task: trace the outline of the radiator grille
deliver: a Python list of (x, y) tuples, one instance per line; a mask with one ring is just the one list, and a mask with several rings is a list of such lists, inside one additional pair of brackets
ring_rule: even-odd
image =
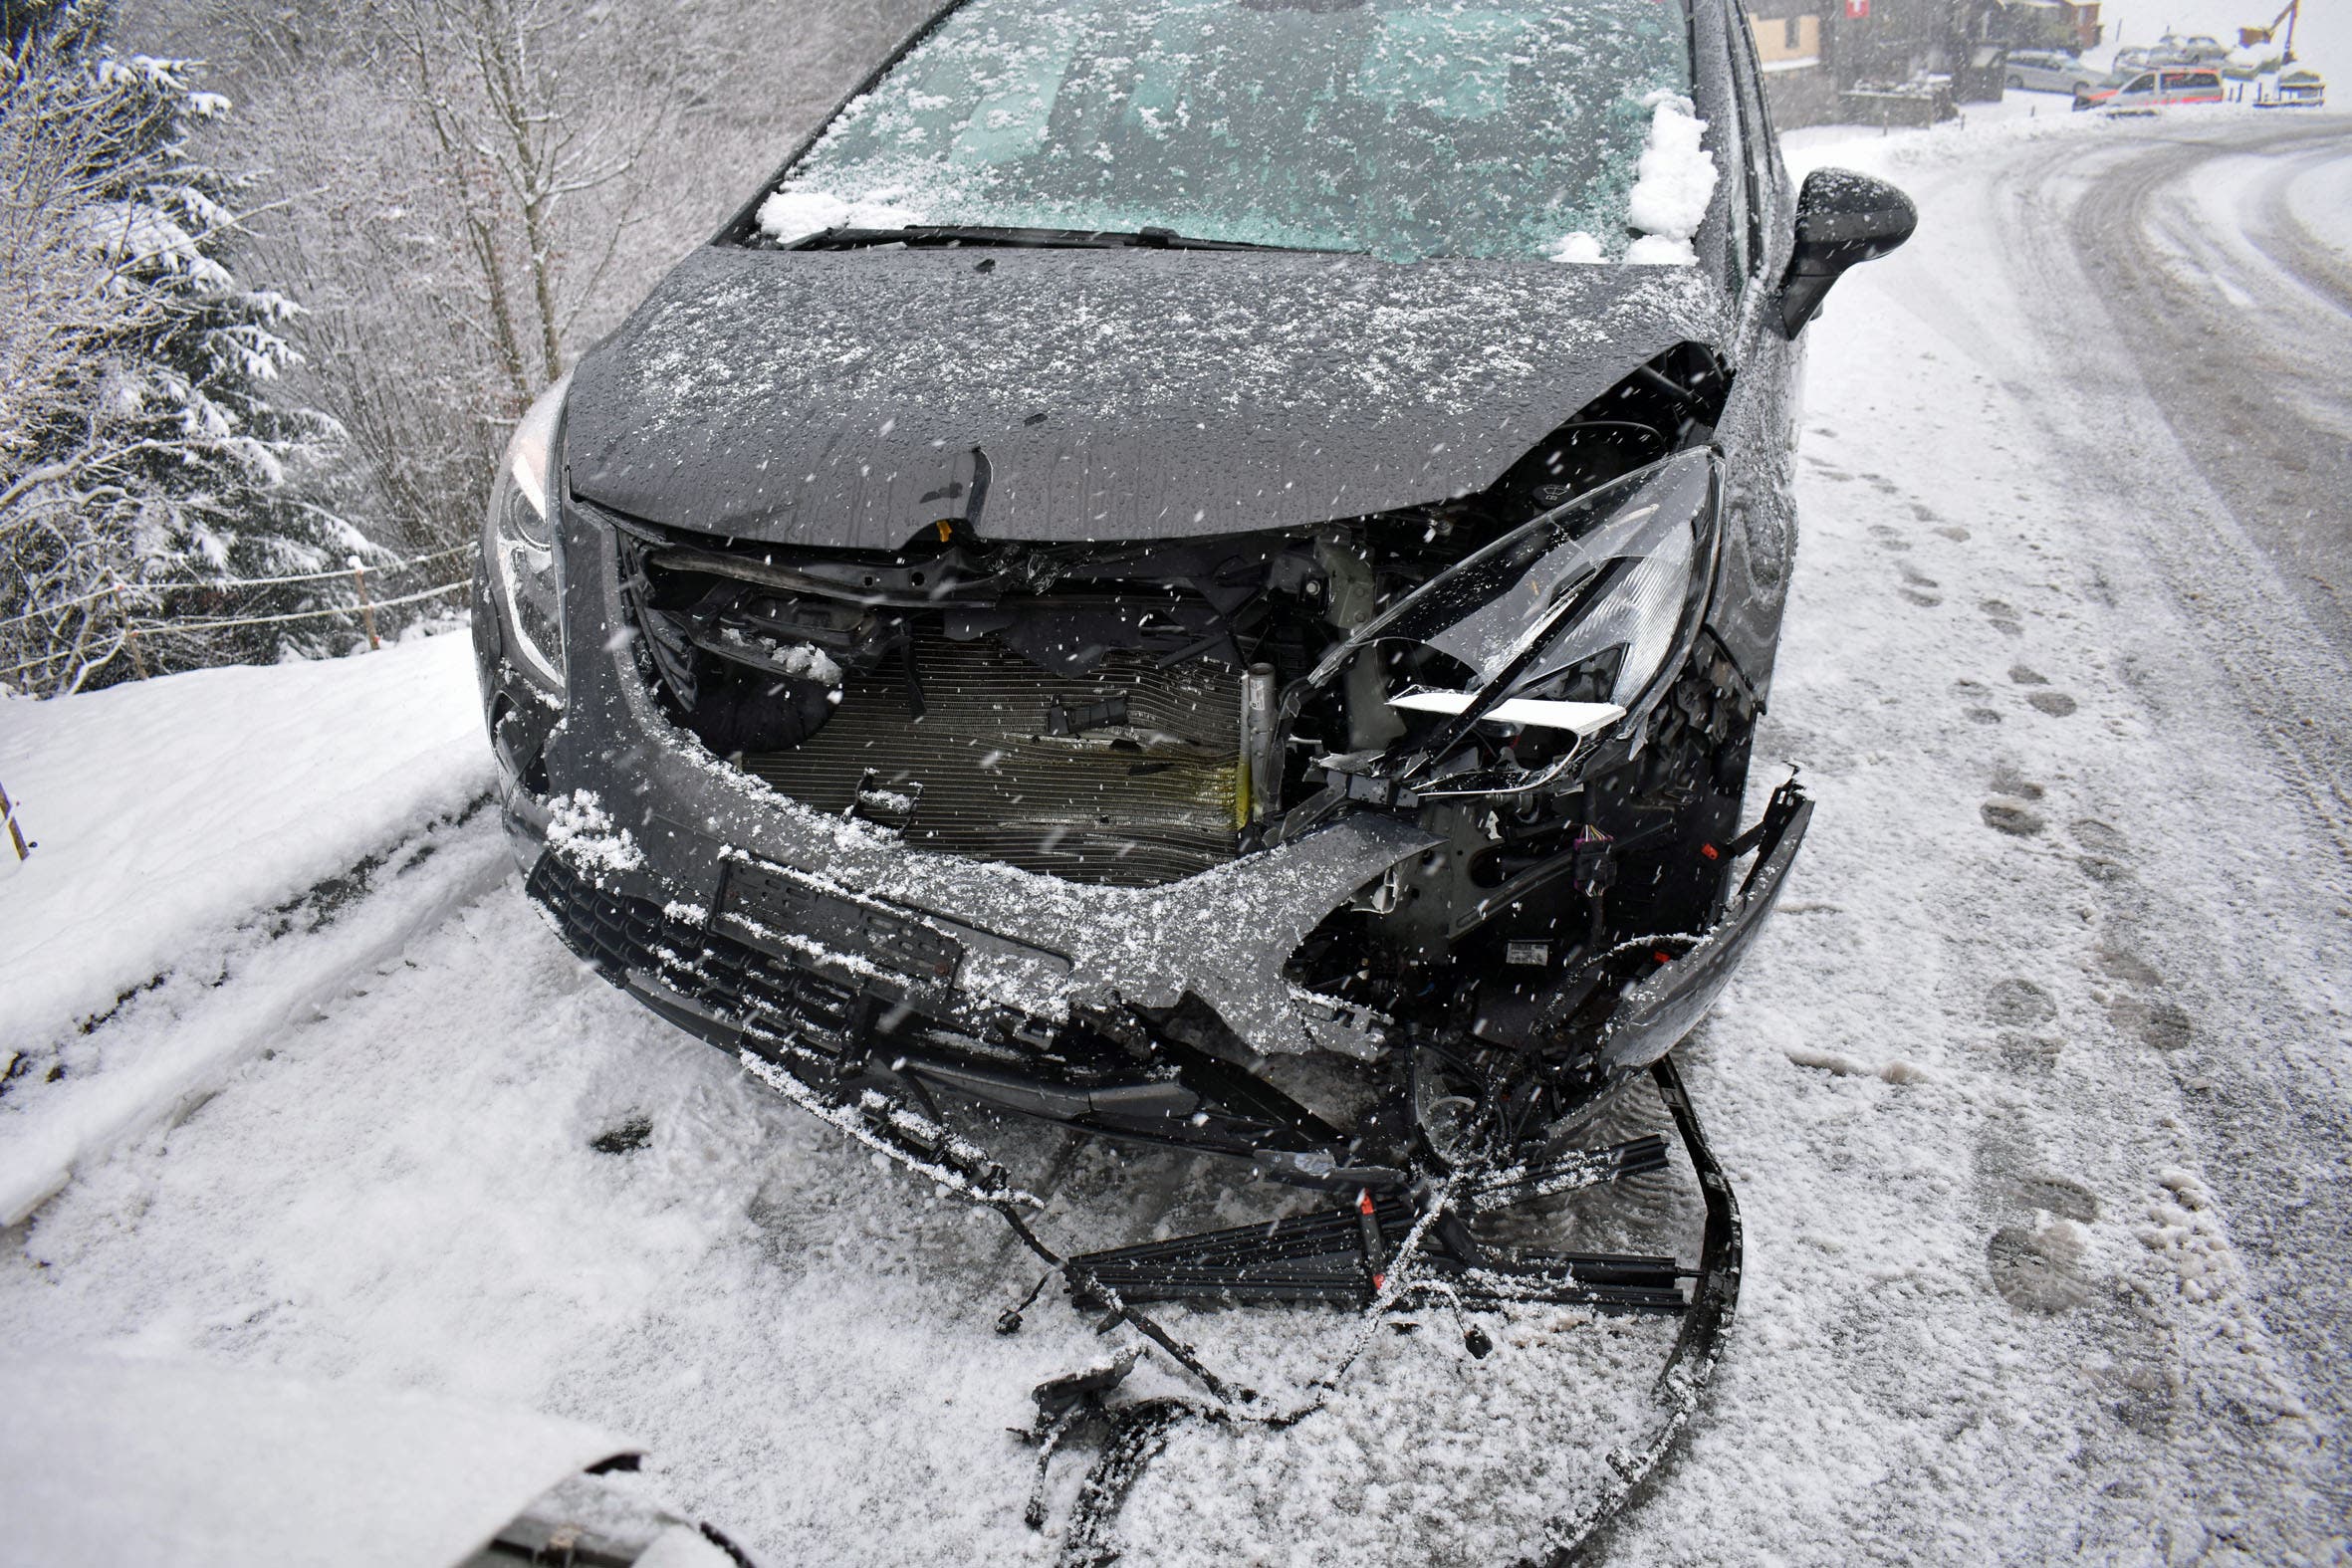
[[(850, 674), (833, 718), (810, 741), (790, 751), (749, 755), (743, 766), (778, 789), (821, 809), (846, 812), (869, 769), (881, 788), (920, 793), (903, 833), (911, 845), (1100, 884), (1154, 885), (1197, 873), (1235, 856), (1241, 686), (1239, 671), (1204, 659), (1163, 671), (1139, 654), (1112, 652), (1086, 678), (1056, 676), (986, 640), (958, 642), (936, 634), (918, 637), (915, 653), (924, 717), (912, 719), (906, 678), (894, 661), (875, 674)], [(1081, 708), (1116, 698), (1126, 702), (1126, 722), (1067, 736), (1049, 735), (1048, 710)]]
[(636, 970), (702, 1007), (748, 1027), (834, 1050), (846, 1036), (853, 994), (818, 976), (772, 958), (722, 935), (671, 917), (652, 901), (600, 890), (552, 853), (542, 855), (527, 880), (527, 891), (549, 911), (568, 946), (587, 963), (615, 982)]

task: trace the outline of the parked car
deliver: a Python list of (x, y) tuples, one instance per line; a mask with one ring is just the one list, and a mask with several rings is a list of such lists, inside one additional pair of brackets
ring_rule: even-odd
[(2311, 68), (2295, 64), (2280, 71), (2273, 77), (2258, 78), (2255, 101), (2256, 107), (2324, 108), (2325, 83), (2321, 75)]
[(1803, 330), (1840, 273), (1903, 242), (1916, 218), (1900, 191), (1857, 173), (1784, 174), (1741, 10), (1725, 0), (1371, 0), (1370, 4), (966, 0), (943, 11), (521, 421), (486, 522), (475, 621), (482, 692), (525, 885), (578, 955), (665, 1018), (799, 1081), (802, 1103), (955, 1093), (1092, 1133), (1180, 1146), (1305, 1185), (1387, 1191), (1476, 1104), (1507, 1104), (1515, 1139), (1572, 1126), (1691, 1029), (1763, 927), (1811, 811), (1792, 782), (1743, 834), (1751, 736), (1769, 690), (1794, 539), (1788, 456)]
[(2166, 107), (2225, 103), (2226, 93), (2219, 72), (2205, 68), (2169, 68), (2136, 73), (2120, 86), (2078, 92), (2073, 102), (2076, 111), (2097, 110), (2117, 113), (2152, 112)]
[(2010, 90), (2069, 94), (2095, 90), (2104, 83), (2106, 73), (2084, 66), (2078, 57), (2059, 51), (2010, 51), (2006, 58), (2004, 84)]
[(2228, 60), (2231, 52), (2229, 46), (2209, 35), (2185, 35), (2165, 34), (2155, 47), (2157, 60), (2167, 63), (2217, 65)]
[(2187, 36), (2166, 34), (2153, 45), (2120, 49), (2112, 58), (2111, 73), (2122, 74), (2165, 67), (2220, 66), (2228, 60), (2229, 49), (2208, 35)]

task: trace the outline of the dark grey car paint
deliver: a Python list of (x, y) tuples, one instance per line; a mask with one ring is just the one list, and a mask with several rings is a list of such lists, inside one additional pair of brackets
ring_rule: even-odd
[[(1775, 153), (1753, 185), (1730, 158), (1695, 246), (1703, 261), (1692, 269), (1434, 260), (1411, 266), (1316, 254), (1128, 250), (757, 251), (719, 239), (689, 255), (617, 332), (581, 362), (567, 408), (566, 461), (574, 493), (638, 518), (745, 540), (890, 550), (941, 519), (967, 520), (990, 538), (1063, 541), (1179, 538), (1294, 526), (1432, 502), (1478, 490), (1632, 367), (1684, 338), (1722, 350), (1738, 372), (1723, 421), (1732, 540), (1718, 581), (1716, 628), (1760, 692), (1767, 681), (1793, 535), (1790, 382), (1799, 350), (1765, 329), (1764, 304), (1786, 265), (1794, 196)], [(1718, 148), (1761, 135), (1764, 108), (1736, 87), (1730, 52), (1752, 47), (1718, 0), (1694, 0), (1694, 98)]]
[(714, 247), (695, 252), (578, 372), (569, 401), (568, 456), (575, 493), (639, 518), (751, 540), (893, 550), (939, 519), (968, 520), (985, 538), (1033, 540), (1167, 539), (1312, 524), (1476, 492), (1627, 371), (1680, 340), (1722, 341), (1727, 324), (1720, 296), (1695, 269), (1445, 261), (1406, 266), (1347, 256), (1125, 249), (786, 252)]

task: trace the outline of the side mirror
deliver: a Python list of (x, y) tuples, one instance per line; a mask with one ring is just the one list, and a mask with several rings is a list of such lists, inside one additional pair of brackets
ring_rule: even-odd
[(1817, 312), (1831, 285), (1851, 266), (1885, 255), (1903, 244), (1915, 230), (1918, 212), (1904, 192), (1880, 180), (1848, 170), (1825, 168), (1807, 174), (1799, 194), (1792, 261), (1781, 289), (1781, 315), (1784, 334), (1793, 339)]

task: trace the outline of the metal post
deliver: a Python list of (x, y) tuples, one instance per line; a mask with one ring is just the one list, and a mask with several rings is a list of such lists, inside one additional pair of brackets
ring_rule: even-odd
[(380, 649), (380, 643), (371, 606), (367, 596), (364, 578), (364, 568), (359, 559), (355, 555), (349, 560), (353, 570), (362, 619), (370, 650)]

